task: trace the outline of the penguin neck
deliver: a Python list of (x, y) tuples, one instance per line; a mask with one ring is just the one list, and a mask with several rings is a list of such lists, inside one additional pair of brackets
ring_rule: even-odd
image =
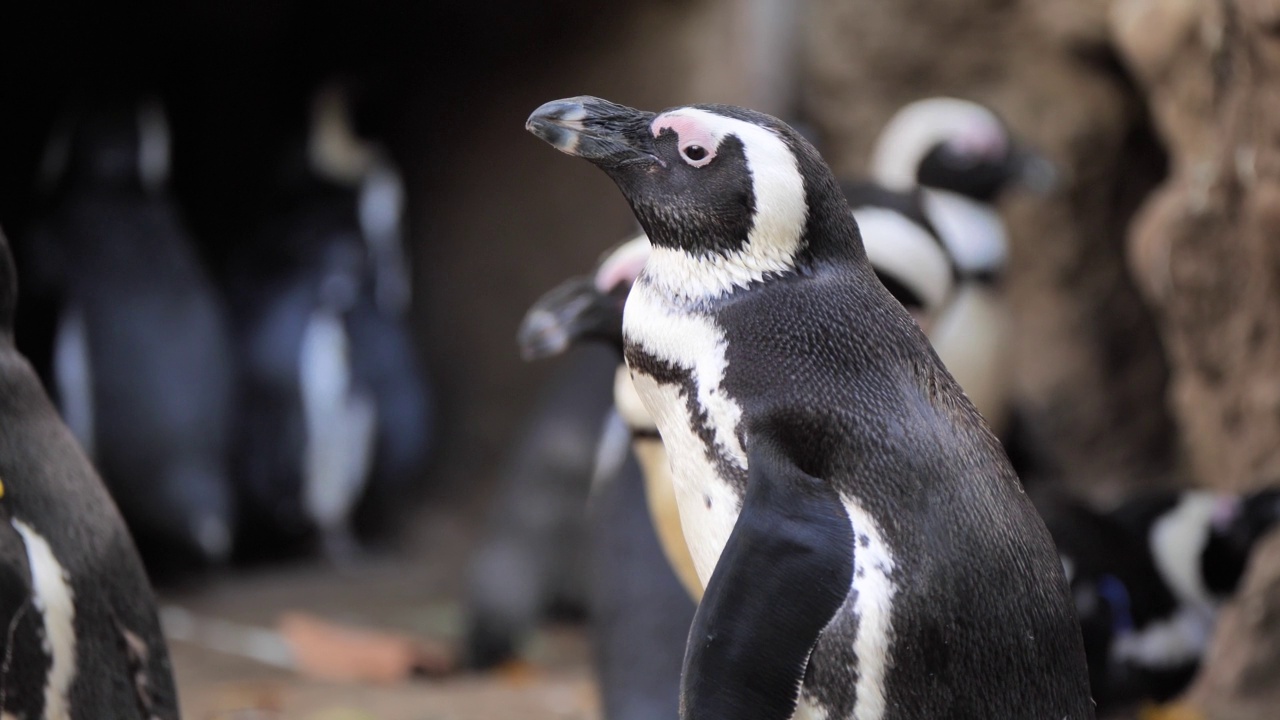
[(695, 255), (685, 250), (655, 243), (642, 273), (637, 283), (672, 305), (695, 310), (709, 310), (718, 302), (769, 279), (799, 273), (809, 273), (818, 265), (830, 262), (866, 261), (866, 255), (856, 223), (846, 205), (817, 217), (810, 216), (803, 226), (788, 229), (786, 238), (753, 233), (740, 249), (731, 252)]
[(660, 297), (675, 305), (699, 308), (705, 308), (739, 290), (747, 289), (768, 277), (786, 274), (795, 271), (799, 248), (774, 245), (754, 248), (750, 243), (742, 250), (698, 256), (681, 249), (655, 244), (639, 282), (647, 286)]

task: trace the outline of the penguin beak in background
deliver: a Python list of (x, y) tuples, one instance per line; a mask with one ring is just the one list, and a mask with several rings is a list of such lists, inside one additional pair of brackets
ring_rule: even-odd
[(591, 276), (583, 276), (568, 280), (545, 294), (529, 309), (520, 325), (517, 336), (522, 358), (527, 361), (537, 360), (562, 354), (577, 341), (588, 338), (599, 339), (622, 345), (622, 302), (598, 290)]
[(608, 169), (639, 162), (661, 164), (653, 151), (653, 139), (649, 127), (656, 114), (638, 110), (590, 96), (580, 96), (546, 103), (533, 112), (526, 123), (526, 129), (564, 153), (586, 159), (603, 168)]
[(1012, 181), (1021, 185), (1037, 195), (1046, 196), (1058, 189), (1061, 177), (1059, 171), (1053, 162), (1043, 155), (1029, 147), (1019, 146), (1014, 148), (1009, 160), (1009, 176)]

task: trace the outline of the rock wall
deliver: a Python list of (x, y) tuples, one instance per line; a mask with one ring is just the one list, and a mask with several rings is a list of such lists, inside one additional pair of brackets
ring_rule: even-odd
[(1130, 263), (1145, 296), (1157, 312), (1172, 371), (1171, 400), (1193, 473), (1200, 483), (1226, 489), (1245, 489), (1280, 482), (1280, 372), (1275, 360), (1280, 351), (1280, 247), (1275, 240), (1280, 224), (1280, 89), (1274, 78), (1280, 67), (1280, 4), (1250, 0), (1214, 2), (1118, 0), (1110, 11), (1115, 41), (1146, 92), (1162, 139), (1171, 152), (1171, 175), (1144, 207), (1131, 232)]

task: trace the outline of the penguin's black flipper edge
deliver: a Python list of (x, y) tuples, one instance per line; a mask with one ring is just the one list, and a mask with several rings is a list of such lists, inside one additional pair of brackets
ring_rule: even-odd
[(854, 537), (848, 514), (833, 487), (801, 470), (768, 441), (750, 450), (748, 482), (742, 510), (716, 566), (694, 619), (685, 656), (681, 696), (681, 718), (733, 718), (743, 720), (788, 720), (795, 710), (808, 659), (820, 634), (844, 602), (852, 582)]

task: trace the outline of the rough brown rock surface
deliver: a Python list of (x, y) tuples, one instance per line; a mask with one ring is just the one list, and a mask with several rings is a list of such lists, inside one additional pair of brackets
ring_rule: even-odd
[(1275, 120), (1280, 114), (1280, 89), (1274, 82), (1280, 68), (1279, 7), (1274, 3), (1240, 0), (1210, 3), (1121, 0), (1112, 8), (1113, 32), (1125, 58), (1148, 92), (1156, 120), (1172, 159), (1170, 176), (1144, 208), (1133, 228), (1130, 254), (1133, 271), (1150, 303), (1158, 309), (1161, 331), (1172, 369), (1172, 404), (1194, 476), (1203, 484), (1225, 489), (1247, 489), (1280, 481), (1280, 377), (1275, 360), (1280, 350), (1280, 250), (1274, 236), (1280, 225), (1280, 151)]

